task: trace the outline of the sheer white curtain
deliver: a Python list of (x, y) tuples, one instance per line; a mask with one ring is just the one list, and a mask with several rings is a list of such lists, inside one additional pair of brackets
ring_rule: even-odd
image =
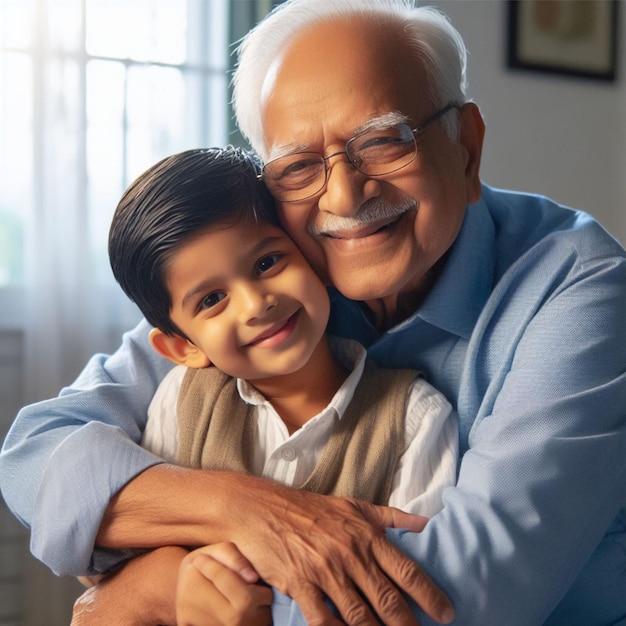
[(139, 319), (138, 313), (115, 284), (108, 267), (106, 244), (109, 221), (122, 191), (138, 173), (167, 154), (191, 147), (222, 144), (229, 140), (228, 76), (230, 3), (226, 0), (129, 0), (120, 3), (107, 0), (1, 0), (0, 29), (2, 36), (0, 131), (0, 227), (12, 248), (0, 253), (0, 303), (0, 327), (20, 328), (24, 334), (24, 403), (55, 395), (62, 386), (70, 383), (92, 353), (113, 350), (119, 343), (121, 334)]
[[(129, 305), (124, 296), (101, 271), (105, 260), (100, 256), (106, 236), (106, 229), (93, 233), (93, 227), (96, 216), (89, 202), (87, 168), (86, 69), (84, 64), (50, 54), (48, 45), (50, 33), (44, 31), (39, 41), (43, 48), (35, 59), (33, 102), (33, 201), (26, 221), (24, 287), (25, 387), (26, 401), (49, 397), (70, 382), (92, 353), (110, 349), (118, 320), (132, 322)], [(114, 208), (112, 193), (109, 214)], [(110, 191), (119, 191), (119, 185)]]
[[(229, 106), (228, 69), (232, 61), (232, 44), (272, 7), (272, 0), (0, 0), (0, 359), (3, 337), (20, 337), (25, 351), (14, 367), (24, 369), (10, 404), (22, 405), (56, 395), (61, 387), (71, 383), (93, 352), (115, 350), (123, 333), (141, 317), (112, 279), (106, 251), (109, 222), (123, 189), (144, 169), (168, 154), (188, 148), (238, 142)], [(57, 579), (25, 554), (19, 572), (5, 574), (12, 585), (22, 579), (25, 600), (16, 621), (24, 625), (66, 625), (78, 588), (72, 579)], [(3, 410), (0, 434), (6, 431), (14, 413)]]

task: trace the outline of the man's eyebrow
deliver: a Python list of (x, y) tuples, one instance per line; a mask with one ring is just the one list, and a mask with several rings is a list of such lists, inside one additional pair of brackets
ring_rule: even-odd
[(408, 116), (397, 111), (393, 111), (372, 118), (367, 121), (356, 129), (355, 128), (354, 135), (357, 136), (367, 131), (378, 130), (384, 130), (402, 123), (409, 123), (409, 118)]
[[(397, 111), (393, 111), (372, 118), (352, 131), (352, 136), (358, 136), (366, 132), (374, 130), (384, 130), (402, 123), (409, 123), (409, 117)], [(266, 162), (282, 157), (312, 150), (308, 144), (296, 143), (287, 143), (274, 146), (267, 158)]]
[(271, 151), (268, 155), (265, 161), (266, 163), (272, 160), (293, 154), (295, 154), (311, 150), (309, 144), (295, 143), (290, 143), (288, 144), (282, 144), (272, 147)]

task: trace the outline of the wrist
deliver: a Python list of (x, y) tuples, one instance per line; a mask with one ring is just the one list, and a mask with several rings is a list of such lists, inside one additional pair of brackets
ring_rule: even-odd
[(105, 548), (151, 548), (170, 545), (198, 546), (223, 541), (236, 542), (237, 537), (244, 537), (250, 525), (250, 515), (263, 510), (264, 499), (262, 495), (276, 489), (286, 488), (264, 479), (233, 472), (196, 470), (165, 464), (161, 464), (147, 469), (131, 481), (114, 496), (103, 518), (97, 538), (97, 546)]

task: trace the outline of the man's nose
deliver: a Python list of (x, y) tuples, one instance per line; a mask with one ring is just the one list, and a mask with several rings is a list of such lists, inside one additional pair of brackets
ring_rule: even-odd
[(355, 168), (349, 160), (345, 151), (332, 153), (326, 160), (328, 172), (326, 185), (318, 200), (318, 206), (320, 211), (331, 213), (343, 217), (351, 217), (357, 214), (364, 202), (380, 194), (380, 185), (378, 181), (367, 176)]

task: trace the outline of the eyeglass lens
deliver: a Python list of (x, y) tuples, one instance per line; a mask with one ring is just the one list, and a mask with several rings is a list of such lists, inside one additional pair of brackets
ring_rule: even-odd
[[(403, 167), (415, 158), (415, 143), (411, 129), (406, 123), (385, 129), (369, 131), (355, 137), (346, 144), (346, 155), (355, 168), (366, 175), (377, 176), (389, 173)], [(264, 180), (275, 197), (284, 201), (292, 201), (306, 198), (322, 189), (326, 181), (326, 162), (322, 154), (311, 152), (302, 152), (276, 159), (265, 166), (263, 174)]]

